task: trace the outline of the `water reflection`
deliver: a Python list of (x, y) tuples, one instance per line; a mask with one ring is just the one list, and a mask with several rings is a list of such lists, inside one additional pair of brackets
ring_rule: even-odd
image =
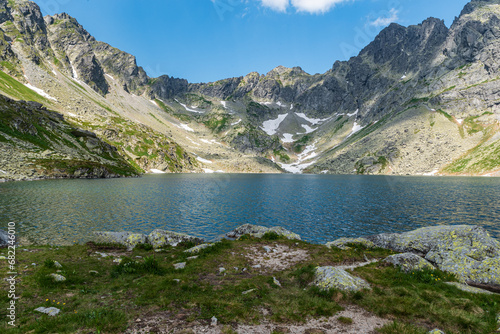
[(443, 224), (476, 224), (484, 226), (494, 235), (500, 236), (500, 179), (470, 178), (376, 177), (311, 175), (152, 175), (137, 179), (91, 180), (58, 180), (0, 184), (0, 226), (5, 227), (8, 221), (16, 221), (21, 235), (40, 242), (59, 243), (84, 242), (95, 230), (131, 231), (147, 233), (156, 228), (160, 228), (200, 236), (207, 239), (214, 238), (244, 223), (272, 226), (279, 225), (301, 234), (305, 240), (321, 243), (340, 237), (358, 236), (386, 232), (402, 232), (423, 226)]

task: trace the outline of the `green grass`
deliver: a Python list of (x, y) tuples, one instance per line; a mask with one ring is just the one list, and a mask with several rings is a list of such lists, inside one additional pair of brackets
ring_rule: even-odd
[(2, 71), (0, 71), (0, 90), (14, 98), (21, 100), (32, 101), (36, 101), (45, 104), (51, 103), (48, 100), (32, 90), (28, 88), (15, 79), (11, 77)]
[[(149, 247), (137, 247), (132, 251), (109, 244), (90, 244), (61, 247), (31, 246), (28, 252), (17, 252), (17, 266), (21, 273), (18, 289), (22, 297), (17, 302), (17, 328), (0, 327), (1, 333), (56, 333), (93, 332), (120, 333), (135, 323), (135, 319), (156, 315), (182, 315), (185, 322), (200, 321), (208, 324), (214, 315), (229, 334), (235, 323), (257, 324), (267, 321), (279, 324), (302, 323), (308, 319), (334, 315), (346, 305), (355, 304), (386, 318), (399, 320), (380, 329), (380, 333), (423, 333), (436, 326), (448, 333), (487, 333), (494, 329), (495, 316), (500, 310), (500, 296), (473, 295), (442, 283), (455, 278), (438, 271), (405, 274), (391, 266), (373, 264), (355, 270), (355, 274), (369, 281), (373, 289), (359, 293), (344, 293), (335, 290), (323, 291), (310, 285), (314, 278), (315, 267), (319, 265), (337, 265), (361, 261), (365, 258), (383, 258), (393, 252), (353, 245), (352, 249), (345, 251), (299, 241), (291, 241), (271, 233), (259, 240), (248, 236), (236, 241), (224, 240), (213, 247), (202, 250), (196, 259), (186, 259), (193, 254), (183, 253), (192, 243), (183, 244), (156, 252)], [(285, 269), (276, 271), (251, 268), (254, 263), (249, 257), (255, 249), (263, 251), (263, 246), (275, 247), (281, 245), (308, 253), (308, 258)], [(54, 318), (33, 311), (40, 306), (61, 308), (61, 313)], [(56, 271), (53, 260), (63, 264), (60, 273), (68, 279), (63, 282), (55, 282), (48, 276)], [(3, 295), (0, 299), (0, 316), (5, 318), (7, 298)], [(8, 269), (5, 260), (0, 261), (0, 271), (4, 277)], [(173, 263), (188, 262), (184, 269), (174, 270)], [(349, 317), (337, 319), (347, 327), (353, 321)], [(95, 253), (102, 252), (116, 255), (102, 258)], [(123, 258), (120, 264), (113, 262), (113, 256)], [(282, 287), (273, 284), (273, 276), (279, 280)], [(224, 275), (219, 272), (220, 266), (226, 269)], [(7, 250), (0, 250), (3, 256)]]

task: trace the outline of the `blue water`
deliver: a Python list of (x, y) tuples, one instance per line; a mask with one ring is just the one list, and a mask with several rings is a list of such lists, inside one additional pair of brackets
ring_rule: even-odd
[(54, 244), (64, 244), (88, 241), (92, 231), (131, 231), (148, 233), (157, 228), (186, 233), (210, 240), (246, 223), (268, 226), (281, 226), (300, 234), (304, 240), (316, 243), (323, 243), (341, 237), (353, 237), (388, 232), (402, 232), (425, 226), (444, 224), (475, 224), (483, 226), (494, 236), (500, 237), (500, 178), (449, 177), (330, 176), (326, 175), (255, 175), (207, 174), (167, 175), (148, 175), (141, 178), (89, 180), (56, 180), (0, 184), (0, 228), (6, 226), (9, 221), (16, 221), (18, 234), (33, 241)]

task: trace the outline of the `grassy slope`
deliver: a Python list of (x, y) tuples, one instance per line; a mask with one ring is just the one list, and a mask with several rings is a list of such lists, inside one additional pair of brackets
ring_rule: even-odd
[[(110, 333), (118, 333), (133, 325), (136, 319), (158, 314), (171, 319), (181, 319), (183, 323), (198, 321), (208, 324), (212, 316), (216, 316), (221, 324), (230, 326), (236, 322), (259, 323), (266, 319), (278, 324), (302, 322), (311, 317), (331, 316), (347, 304), (356, 304), (381, 316), (398, 321), (382, 329), (381, 333), (423, 333), (436, 326), (448, 333), (492, 333), (496, 328), (495, 316), (500, 310), (500, 296), (472, 295), (442, 283), (453, 278), (439, 271), (405, 274), (389, 266), (375, 264), (355, 270), (355, 274), (367, 279), (374, 290), (350, 294), (337, 291), (322, 292), (310, 286), (315, 266), (343, 264), (370, 258), (382, 258), (391, 253), (385, 250), (369, 250), (358, 247), (348, 251), (329, 249), (324, 246), (272, 238), (265, 240), (247, 238), (239, 241), (224, 241), (217, 246), (202, 252), (196, 260), (185, 260), (189, 255), (182, 251), (191, 245), (183, 245), (158, 252), (142, 248), (130, 252), (114, 246), (89, 244), (55, 248), (43, 247), (29, 247), (30, 251), (17, 253), (17, 267), (21, 274), (17, 285), (18, 293), (21, 297), (17, 302), (19, 328), (9, 328), (3, 323), (2, 333), (66, 333), (96, 331)], [(245, 256), (252, 252), (252, 248), (262, 249), (264, 245), (275, 246), (279, 243), (295, 250), (305, 250), (310, 258), (280, 272), (252, 268), (253, 263)], [(68, 279), (64, 282), (56, 283), (46, 276), (57, 271), (52, 261), (57, 259), (63, 266), (60, 273)], [(33, 311), (40, 306), (61, 308), (61, 313), (54, 318)], [(120, 265), (113, 262), (113, 257), (100, 258), (95, 251), (116, 254), (124, 259)], [(0, 315), (5, 318), (8, 298), (2, 293)], [(172, 264), (186, 261), (188, 266), (182, 270), (175, 270)], [(4, 277), (7, 271), (6, 261), (1, 259), (0, 271)], [(273, 275), (281, 282), (283, 289), (273, 283)], [(224, 274), (219, 273), (219, 267), (227, 268)], [(269, 313), (264, 317), (261, 309), (266, 309)], [(241, 292), (256, 289), (246, 295)], [(99, 271), (95, 275), (90, 270)]]

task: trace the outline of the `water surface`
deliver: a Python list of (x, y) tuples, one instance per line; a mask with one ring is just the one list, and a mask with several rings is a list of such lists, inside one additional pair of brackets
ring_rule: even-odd
[(59, 244), (88, 241), (92, 231), (130, 231), (148, 233), (157, 228), (191, 234), (211, 240), (245, 223), (269, 226), (281, 226), (300, 234), (304, 240), (316, 243), (323, 243), (341, 237), (354, 237), (386, 232), (403, 232), (424, 226), (444, 224), (475, 224), (483, 226), (494, 236), (500, 237), (500, 178), (447, 177), (330, 176), (326, 175), (263, 175), (197, 174), (165, 175), (148, 175), (141, 178), (88, 180), (54, 180), (0, 184), (0, 227), (5, 227), (9, 221), (17, 222), (18, 234), (39, 242)]

